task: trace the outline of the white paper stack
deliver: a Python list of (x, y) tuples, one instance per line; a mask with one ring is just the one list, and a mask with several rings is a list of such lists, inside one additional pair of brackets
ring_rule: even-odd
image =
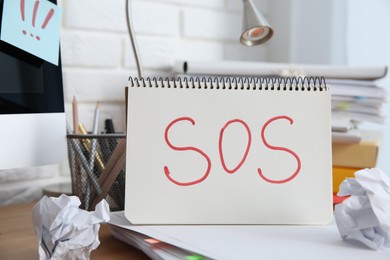
[[(195, 260), (218, 259), (225, 260), (248, 259), (314, 259), (319, 260), (338, 259), (343, 260), (347, 259), (362, 260), (372, 259), (379, 260), (388, 260), (389, 254), (385, 251), (374, 251), (363, 246), (344, 242), (341, 238), (334, 222), (328, 225), (319, 226), (299, 225), (133, 225), (127, 220), (122, 212), (112, 212), (110, 222), (114, 236), (131, 245), (140, 249), (152, 259), (180, 259)], [(148, 242), (152, 238), (158, 242)]]
[(329, 85), (331, 90), (332, 104), (332, 115), (333, 121), (344, 122), (345, 125), (350, 124), (353, 127), (341, 129), (335, 129), (334, 124), (332, 127), (334, 137), (333, 142), (338, 143), (356, 143), (360, 141), (359, 135), (360, 131), (360, 125), (365, 122), (380, 124), (384, 123), (386, 118), (382, 111), (384, 105), (386, 101), (387, 95), (386, 89), (378, 85), (375, 80), (330, 79), (326, 79), (327, 85)]
[(159, 260), (164, 260), (185, 259), (192, 256), (196, 260), (203, 260), (208, 258), (201, 256), (194, 253), (156, 239), (134, 231), (128, 229), (113, 225), (111, 225), (111, 232), (114, 237), (134, 247), (139, 249), (152, 259)]

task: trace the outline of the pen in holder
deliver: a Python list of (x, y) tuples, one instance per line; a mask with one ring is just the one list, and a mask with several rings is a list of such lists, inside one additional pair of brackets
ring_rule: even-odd
[(67, 134), (69, 164), (71, 173), (72, 191), (74, 195), (78, 196), (81, 202), (81, 208), (88, 210), (94, 210), (97, 203), (104, 199), (108, 202), (111, 211), (124, 210), (125, 177), (126, 143), (126, 134)]

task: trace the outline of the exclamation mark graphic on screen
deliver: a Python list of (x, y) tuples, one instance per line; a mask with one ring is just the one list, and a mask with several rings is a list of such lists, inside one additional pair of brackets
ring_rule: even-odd
[[(55, 9), (51, 8), (45, 18), (41, 26), (41, 29), (44, 30), (53, 16), (54, 14), (54, 10)], [(34, 4), (33, 10), (32, 21), (32, 27), (35, 28), (36, 21), (39, 5), (39, 0), (36, 0)], [(25, 21), (25, 0), (20, 0), (20, 8), (22, 21)], [(41, 37), (37, 35), (36, 37), (35, 35), (36, 40), (40, 41)], [(27, 31), (26, 30), (22, 30), (23, 35), (27, 35)], [(33, 37), (34, 37), (34, 35), (31, 31), (30, 36)]]
[[(25, 2), (24, 0), (20, 0), (20, 6), (21, 16), (23, 23), (25, 20)], [(26, 30), (24, 30), (21, 32), (25, 35), (27, 34)]]

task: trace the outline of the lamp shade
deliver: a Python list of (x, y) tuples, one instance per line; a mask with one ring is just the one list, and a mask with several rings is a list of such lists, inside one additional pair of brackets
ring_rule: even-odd
[(245, 45), (250, 46), (261, 44), (267, 41), (271, 38), (273, 34), (273, 30), (267, 21), (260, 12), (257, 11), (251, 0), (243, 0), (244, 7), (243, 14), (243, 19), (242, 30), (243, 32), (240, 38), (240, 42)]

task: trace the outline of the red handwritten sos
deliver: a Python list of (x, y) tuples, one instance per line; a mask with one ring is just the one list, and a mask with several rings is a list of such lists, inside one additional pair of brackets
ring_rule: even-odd
[[(245, 162), (252, 143), (252, 136), (250, 128), (246, 122), (240, 119), (235, 119), (227, 122), (220, 131), (218, 143), (218, 148), (220, 160), (223, 168), (227, 173), (232, 174), (239, 170)], [(247, 130), (247, 143), (245, 151), (242, 158), (235, 168), (229, 170), (226, 165), (222, 147), (224, 132), (230, 125), (235, 123), (240, 124)], [(200, 154), (207, 162), (207, 168), (203, 175), (198, 179), (188, 182), (181, 182), (174, 179), (171, 175), (168, 166), (164, 166), (164, 172), (169, 181), (180, 186), (188, 186), (198, 184), (206, 180), (210, 173), (212, 164), (209, 156), (205, 152), (198, 148), (191, 146), (178, 147), (171, 143), (168, 137), (170, 129), (175, 125), (184, 121), (188, 121), (193, 125), (195, 125), (195, 120), (189, 117), (181, 117), (174, 120), (166, 127), (164, 135), (165, 141), (172, 150), (179, 151), (193, 151)], [(288, 120), (290, 124), (293, 124), (293, 119), (288, 116), (283, 115), (281, 116), (277, 116), (270, 119), (263, 125), (261, 132), (261, 138), (264, 145), (271, 150), (277, 150), (286, 152), (292, 155), (297, 160), (297, 166), (293, 174), (287, 178), (279, 180), (272, 179), (265, 176), (260, 168), (257, 169), (259, 177), (265, 181), (274, 184), (281, 184), (289, 182), (297, 176), (301, 168), (301, 161), (298, 155), (293, 151), (287, 148), (283, 147), (274, 146), (268, 143), (265, 136), (265, 130), (269, 125), (278, 120)]]

